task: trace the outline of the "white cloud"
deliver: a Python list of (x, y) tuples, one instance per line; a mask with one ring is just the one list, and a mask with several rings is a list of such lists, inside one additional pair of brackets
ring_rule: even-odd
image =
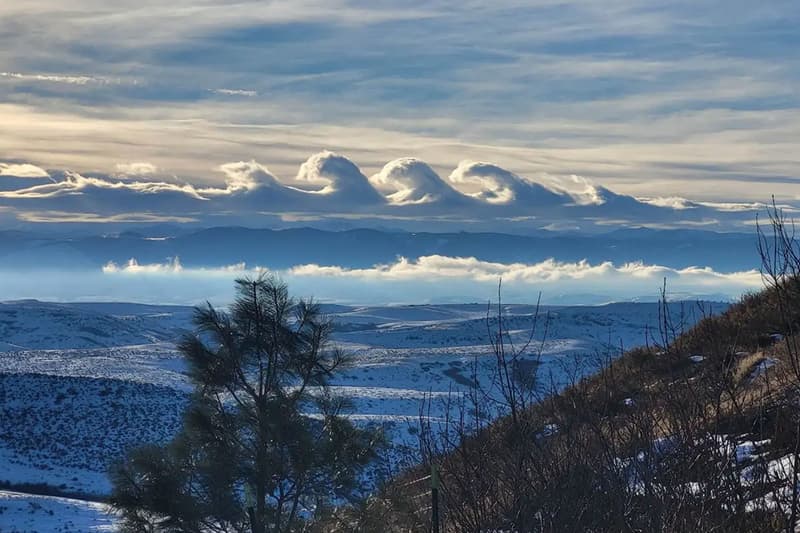
[(230, 96), (235, 96), (254, 97), (258, 95), (257, 91), (252, 90), (238, 89), (229, 89), (224, 88), (220, 89), (212, 89), (211, 92), (221, 95)]
[(549, 260), (534, 264), (516, 263), (498, 263), (482, 261), (472, 257), (450, 257), (433, 255), (421, 257), (413, 261), (401, 257), (395, 263), (375, 266), (367, 269), (352, 269), (335, 266), (303, 265), (291, 268), (291, 274), (298, 276), (352, 277), (357, 278), (391, 280), (427, 280), (459, 278), (483, 282), (491, 282), (502, 278), (506, 281), (533, 284), (548, 284), (572, 281), (606, 280), (627, 278), (646, 279), (657, 281), (664, 277), (697, 284), (713, 286), (718, 283), (727, 283), (747, 287), (761, 286), (761, 274), (756, 270), (732, 273), (720, 273), (708, 268), (691, 267), (683, 269), (675, 269), (663, 266), (632, 263), (616, 266), (610, 262), (591, 264), (586, 261), (572, 263)]
[[(709, 267), (690, 267), (679, 269), (657, 265), (651, 265), (635, 262), (617, 266), (608, 261), (594, 264), (584, 260), (577, 262), (563, 262), (550, 259), (535, 264), (489, 262), (470, 257), (454, 257), (431, 255), (412, 260), (400, 257), (395, 263), (375, 265), (369, 268), (352, 268), (311, 264), (297, 265), (280, 273), (293, 277), (346, 278), (392, 282), (403, 281), (433, 282), (458, 279), (468, 281), (496, 283), (501, 277), (505, 283), (520, 283), (541, 286), (578, 282), (588, 283), (645, 280), (657, 283), (665, 278), (672, 284), (711, 288), (725, 286), (734, 286), (744, 290), (762, 286), (762, 278), (759, 270), (753, 270), (729, 273), (718, 272)], [(103, 267), (103, 272), (109, 274), (123, 273), (136, 274), (172, 273), (244, 274), (268, 271), (263, 267), (249, 267), (244, 263), (215, 268), (184, 268), (177, 257), (162, 263), (140, 264), (133, 258), (121, 266), (111, 262)]]
[(96, 224), (119, 223), (157, 223), (161, 222), (182, 223), (197, 222), (197, 219), (189, 216), (181, 216), (146, 213), (117, 213), (109, 215), (103, 215), (95, 213), (57, 211), (22, 211), (16, 214), (19, 220), (35, 223), (92, 223)]
[[(429, 162), (435, 170), (449, 169), (462, 156), (497, 162), (521, 176), (580, 174), (600, 179), (610, 188), (636, 196), (682, 196), (713, 201), (736, 199), (762, 200), (759, 179), (771, 178), (769, 193), (791, 192), (798, 162), (798, 100), (794, 86), (796, 68), (789, 28), (798, 25), (795, 5), (780, 0), (768, 6), (740, 1), (727, 15), (712, 1), (640, 3), (614, 0), (598, 5), (579, 1), (452, 3), (438, 0), (407, 6), (333, 0), (240, 1), (233, 4), (176, 0), (163, 5), (157, 2), (74, 0), (66, 9), (60, 0), (0, 2), (0, 18), (8, 30), (0, 60), (5, 67), (0, 152), (8, 157), (36, 159), (48, 168), (72, 168), (80, 172), (109, 167), (122, 156), (150, 161), (172, 173), (212, 180), (208, 173), (222, 161), (248, 160), (256, 155), (278, 174), (290, 175), (308, 151), (324, 146), (354, 156), (368, 176), (396, 154), (411, 154)], [(112, 83), (132, 72), (144, 80), (139, 92)], [(750, 40), (765, 27), (776, 27), (765, 46), (752, 46)], [(209, 89), (228, 96), (260, 95), (268, 98), (209, 98)], [(42, 82), (15, 92), (14, 79)], [(261, 36), (272, 38), (271, 54), (261, 54)], [(725, 198), (708, 181), (722, 178), (726, 187)], [(58, 72), (39, 72), (42, 64), (63, 65)], [(75, 85), (75, 91), (52, 90), (51, 83)], [(525, 32), (514, 31), (518, 20), (530, 22)], [(468, 52), (462, 28), (470, 28)]]
[[(677, 196), (670, 197), (641, 197), (637, 200), (647, 204), (672, 209), (677, 211), (705, 207), (724, 213), (739, 213), (746, 212), (751, 214), (767, 209), (767, 204), (760, 202), (721, 202), (693, 201)], [(793, 211), (797, 207), (786, 204), (781, 204), (776, 207), (789, 211)]]
[[(546, 174), (538, 175), (543, 184), (518, 175), (492, 163), (462, 161), (451, 174), (448, 184), (424, 161), (410, 157), (394, 159), (368, 180), (353, 160), (326, 150), (309, 157), (301, 166), (294, 180), (281, 180), (266, 166), (254, 160), (225, 163), (217, 167), (224, 177), (225, 185), (204, 186), (181, 181), (163, 181), (153, 176), (164, 171), (151, 162), (116, 163), (117, 176), (86, 175), (70, 171), (52, 171), (51, 182), (31, 184), (23, 179), (7, 181), (0, 193), (0, 205), (17, 208), (21, 219), (30, 221), (42, 219), (29, 213), (74, 212), (78, 218), (94, 209), (98, 218), (133, 213), (226, 223), (259, 224), (263, 215), (298, 220), (324, 216), (358, 221), (370, 216), (407, 230), (413, 223), (428, 220), (452, 231), (458, 221), (470, 222), (469, 228), (495, 231), (501, 227), (541, 228), (583, 223), (586, 227), (633, 224), (684, 227), (699, 225), (735, 228), (751, 220), (763, 204), (695, 202), (681, 198), (638, 198), (619, 194), (580, 176), (560, 177)], [(17, 169), (32, 176), (45, 172), (32, 164), (19, 163), (1, 168), (6, 174)]]
[(370, 178), (370, 182), (379, 189), (387, 191), (387, 200), (394, 205), (438, 203), (450, 203), (463, 204), (463, 195), (444, 182), (428, 164), (415, 158), (400, 158), (389, 162), (379, 172)]
[(178, 257), (175, 257), (162, 264), (163, 263), (148, 264), (140, 265), (135, 258), (131, 258), (125, 265), (120, 266), (113, 262), (108, 262), (102, 269), (103, 273), (108, 274), (124, 273), (129, 274), (145, 274), (168, 273), (179, 273), (183, 271), (183, 268)]
[(0, 163), (0, 176), (7, 176), (25, 178), (49, 178), (50, 176), (47, 171), (35, 165), (27, 163)]
[(111, 260), (102, 267), (103, 274), (110, 275), (120, 274), (125, 275), (176, 275), (183, 274), (191, 276), (238, 276), (250, 274), (257, 275), (268, 271), (268, 269), (259, 267), (248, 270), (245, 262), (213, 268), (197, 268), (185, 269), (181, 263), (179, 257), (170, 258), (162, 263), (153, 263), (141, 264), (133, 257), (121, 266)]
[(594, 206), (604, 204), (606, 200), (603, 196), (601, 190), (589, 179), (582, 176), (574, 175), (570, 175), (567, 181), (568, 184), (564, 186), (565, 191), (571, 196), (578, 205)]
[(62, 181), (29, 187), (12, 191), (0, 191), (0, 198), (15, 199), (42, 199), (86, 193), (92, 190), (119, 191), (125, 191), (153, 196), (163, 193), (179, 193), (198, 200), (204, 199), (191, 184), (182, 185), (170, 183), (151, 181), (132, 181), (128, 182), (116, 181), (111, 181), (103, 178), (87, 177), (77, 173), (67, 171)]
[(464, 192), (475, 198), (493, 204), (511, 204), (515, 202), (520, 202), (529, 205), (564, 205), (564, 198), (559, 194), (538, 183), (524, 179), (517, 175), (492, 163), (468, 161), (462, 161), (449, 177), (450, 182), (459, 185), (471, 185), (478, 188), (473, 192)]
[[(760, 202), (697, 202), (697, 204), (721, 211), (722, 212), (744, 212), (746, 211), (751, 213), (764, 210), (767, 206), (767, 204)], [(786, 211), (797, 211), (797, 207), (795, 206), (784, 204), (778, 204), (777, 207)]]
[(122, 174), (136, 176), (145, 176), (154, 174), (158, 171), (158, 167), (148, 162), (131, 162), (129, 163), (118, 163), (116, 166), (116, 170)]
[[(400, 258), (395, 263), (378, 265), (368, 268), (348, 268), (332, 265), (305, 264), (274, 272), (284, 278), (301, 294), (312, 294), (324, 300), (359, 302), (420, 302), (485, 300), (493, 295), (499, 281), (502, 277), (504, 290), (511, 300), (528, 301), (540, 290), (545, 302), (612, 301), (640, 298), (655, 300), (665, 277), (670, 293), (676, 297), (696, 297), (735, 298), (743, 293), (762, 288), (761, 274), (755, 270), (725, 273), (706, 267), (691, 267), (680, 269), (637, 263), (618, 265), (607, 262), (592, 264), (586, 261), (564, 262), (549, 260), (534, 264), (486, 262), (470, 257), (450, 257), (434, 255), (412, 260)], [(268, 270), (260, 267), (249, 267), (243, 263), (219, 268), (183, 268), (177, 260), (142, 265), (132, 259), (123, 266), (110, 263), (103, 268), (103, 273), (109, 276), (122, 275), (157, 279), (168, 275), (172, 279), (199, 279), (218, 280), (258, 274)]]
[[(314, 120), (306, 106), (266, 101), (256, 106), (211, 100), (198, 104), (152, 104), (147, 107), (87, 114), (83, 107), (35, 105), (0, 104), (0, 154), (20, 160), (34, 161), (45, 168), (71, 168), (82, 173), (115, 166), (122, 158), (150, 162), (171, 175), (190, 176), (207, 185), (215, 183), (214, 168), (224, 161), (247, 161), (253, 158), (269, 162), (269, 169), (279, 176), (293, 176), (310, 151), (326, 144), (340, 153), (351, 154), (365, 172), (372, 174), (401, 153), (426, 161), (444, 177), (464, 157), (490, 161), (521, 176), (589, 176), (614, 190), (642, 197), (679, 196), (698, 201), (764, 201), (764, 196), (774, 194), (780, 199), (796, 197), (796, 184), (786, 177), (796, 174), (800, 151), (800, 111), (789, 109), (779, 112), (724, 109), (682, 113), (680, 117), (635, 118), (623, 124), (591, 118), (592, 110), (585, 110), (580, 117), (571, 117), (572, 109), (554, 110), (549, 116), (523, 124), (511, 122), (496, 126), (519, 137), (559, 139), (559, 143), (543, 142), (534, 147), (521, 146), (508, 136), (494, 138), (490, 144), (447, 136), (458, 121), (450, 119), (444, 129), (422, 119), (401, 121), (387, 117), (370, 117), (370, 127), (342, 122), (335, 126)], [(489, 137), (498, 133), (489, 121), (475, 126), (484, 128)], [(409, 132), (415, 125), (436, 131), (425, 134)]]
[(350, 159), (330, 151), (323, 151), (308, 158), (300, 167), (296, 179), (299, 183), (308, 184), (319, 188), (306, 191), (322, 195), (335, 195), (346, 202), (359, 205), (381, 203), (385, 201), (384, 197), (377, 192), (363, 173)]
[(103, 77), (92, 76), (72, 75), (30, 73), (8, 72), (0, 72), (0, 77), (14, 80), (29, 81), (35, 81), (67, 84), (76, 85), (99, 84), (105, 85), (110, 84), (118, 84), (122, 81), (118, 79), (111, 79)]
[(684, 198), (678, 197), (657, 197), (655, 198), (640, 198), (640, 200), (651, 205), (679, 210), (691, 209), (697, 207), (697, 204), (691, 202)]
[(267, 167), (259, 164), (253, 160), (246, 162), (242, 161), (223, 164), (219, 168), (225, 176), (226, 189), (219, 189), (211, 188), (203, 189), (202, 192), (213, 195), (225, 192), (253, 191), (263, 186), (272, 187), (280, 186), (278, 180), (271, 173)]

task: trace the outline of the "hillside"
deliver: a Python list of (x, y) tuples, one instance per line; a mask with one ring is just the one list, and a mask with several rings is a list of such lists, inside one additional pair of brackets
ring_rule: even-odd
[(191, 308), (166, 306), (158, 309), (154, 306), (135, 306), (128, 304), (63, 304), (26, 300), (0, 303), (0, 351), (59, 349), (96, 348), (129, 345), (145, 344), (176, 339), (182, 328), (190, 327)]
[[(53, 303), (30, 301), (0, 303), (0, 316), (5, 317), (5, 347), (0, 356), (0, 482), (43, 484), (63, 493), (106, 494), (109, 488), (105, 468), (131, 446), (168, 440), (179, 426), (181, 411), (190, 388), (184, 361), (173, 342), (191, 325), (188, 319), (192, 308), (115, 303)], [(476, 357), (481, 361), (476, 378), (488, 386), (491, 381), (491, 348), (487, 345), (486, 306), (479, 304), (376, 306), (325, 305), (335, 324), (334, 340), (351, 356), (351, 365), (332, 381), (332, 391), (350, 400), (349, 416), (358, 423), (383, 425), (396, 447), (388, 462), (407, 460), (407, 447), (417, 448), (416, 426), (421, 401), (430, 395), (442, 398), (473, 378), (472, 364)], [(592, 371), (596, 364), (593, 354), (606, 351), (610, 346), (643, 344), (658, 324), (658, 306), (653, 303), (627, 303), (602, 306), (542, 307), (552, 316), (539, 367), (557, 382), (568, 383), (564, 361), (580, 362), (583, 375)], [(503, 311), (516, 329), (512, 334), (517, 340), (525, 337), (533, 305), (506, 305)], [(438, 418), (441, 407), (437, 404), (429, 415)], [(714, 309), (723, 309), (725, 304), (714, 304)]]
[[(800, 284), (796, 278), (776, 278), (768, 290), (747, 296), (720, 315), (706, 317), (690, 328), (683, 328), (673, 309), (663, 308), (659, 328), (652, 345), (631, 350), (618, 359), (608, 359), (600, 372), (588, 377), (578, 376), (561, 392), (551, 390), (541, 375), (506, 383), (507, 389), (487, 393), (506, 415), (492, 423), (473, 415), (485, 405), (486, 389), (478, 386), (465, 392), (466, 401), (452, 405), (446, 422), (423, 423), (420, 443), (425, 462), (385, 487), (379, 496), (360, 507), (338, 512), (327, 530), (369, 531), (383, 523), (387, 531), (427, 531), (430, 526), (430, 464), (436, 464), (440, 479), (442, 531), (649, 531), (680, 532), (691, 531), (762, 532), (795, 531), (800, 513), (797, 488), (800, 459), (800, 418), (797, 407), (800, 396), (800, 346), (793, 334), (800, 323)], [(515, 352), (498, 349), (498, 376), (504, 376), (504, 367), (514, 371)]]

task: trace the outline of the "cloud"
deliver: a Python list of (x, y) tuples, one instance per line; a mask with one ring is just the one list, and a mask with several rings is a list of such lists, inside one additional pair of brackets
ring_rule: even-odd
[[(546, 185), (521, 176), (493, 163), (462, 161), (445, 182), (425, 161), (409, 157), (392, 160), (369, 179), (349, 158), (326, 150), (308, 157), (294, 179), (280, 179), (266, 166), (254, 160), (225, 163), (217, 167), (224, 179), (224, 185), (203, 185), (157, 178), (162, 169), (149, 162), (116, 163), (117, 175), (85, 174), (69, 171), (51, 171), (49, 180), (31, 183), (28, 177), (0, 183), (0, 206), (18, 210), (20, 220), (31, 222), (51, 219), (56, 212), (59, 219), (72, 212), (76, 221), (92, 213), (100, 220), (118, 216), (122, 220), (133, 221), (129, 213), (148, 214), (141, 222), (168, 216), (208, 224), (230, 223), (260, 226), (265, 215), (288, 221), (336, 219), (373, 224), (378, 221), (396, 227), (416, 230), (427, 220), (447, 230), (474, 228), (480, 230), (552, 228), (577, 225), (584, 228), (633, 225), (660, 227), (693, 227), (699, 225), (729, 229), (747, 225), (764, 204), (695, 202), (682, 198), (640, 198), (618, 193), (580, 176), (539, 176)], [(33, 176), (45, 172), (32, 163), (16, 163), (2, 166), (4, 172), (17, 171)]]
[(163, 194), (170, 194), (175, 193), (185, 195), (199, 200), (203, 199), (193, 186), (153, 181), (112, 181), (108, 179), (95, 177), (87, 177), (74, 172), (66, 171), (62, 181), (41, 185), (37, 185), (27, 188), (14, 191), (0, 192), (0, 198), (23, 199), (38, 199), (67, 196), (74, 196), (78, 194), (90, 194), (94, 191), (117, 191), (128, 192), (153, 197)]
[(299, 183), (318, 187), (307, 191), (313, 193), (337, 198), (348, 204), (362, 205), (369, 204), (381, 204), (385, 202), (385, 198), (376, 191), (362, 172), (352, 161), (345, 157), (329, 151), (323, 151), (310, 157), (301, 166), (296, 178)]
[(221, 95), (228, 96), (235, 96), (254, 97), (258, 95), (257, 91), (252, 90), (236, 89), (230, 89), (223, 88), (219, 89), (212, 89), (211, 92)]
[(102, 268), (102, 272), (105, 274), (122, 273), (133, 274), (176, 273), (183, 272), (183, 268), (178, 257), (169, 260), (165, 263), (159, 263), (140, 265), (136, 260), (132, 258), (124, 265), (120, 266), (113, 262), (109, 262)]
[[(760, 202), (696, 202), (696, 204), (702, 206), (717, 210), (721, 212), (756, 212), (763, 211), (767, 206), (767, 204)], [(777, 207), (787, 212), (796, 212), (798, 207), (789, 204), (777, 204)], [(685, 203), (690, 204), (695, 202), (684, 201)]]
[[(38, 161), (47, 168), (71, 168), (78, 172), (109, 171), (120, 158), (149, 161), (170, 173), (212, 182), (211, 170), (221, 162), (260, 158), (278, 175), (289, 175), (309, 152), (324, 146), (353, 157), (367, 176), (398, 154), (412, 154), (439, 170), (450, 170), (462, 155), (493, 162), (526, 178), (543, 174), (591, 176), (617, 192), (644, 197), (686, 196), (698, 201), (761, 201), (761, 184), (769, 184), (769, 193), (793, 193), (799, 149), (795, 27), (800, 22), (795, 4), (778, 0), (766, 8), (758, 3), (737, 1), (730, 14), (722, 13), (714, 1), (641, 3), (613, 0), (600, 7), (591, 2), (466, 2), (455, 8), (449, 1), (437, 0), (400, 8), (389, 3), (305, 0), (264, 3), (253, 0), (221, 4), (181, 0), (164, 5), (121, 0), (102, 10), (92, 0), (74, 0), (66, 10), (61, 0), (9, 1), (0, 4), (0, 18), (7, 28), (0, 63), (7, 66), (1, 81), (0, 154)], [(520, 19), (528, 22), (528, 32), (516, 32)], [(122, 83), (134, 72), (141, 84)], [(462, 28), (470, 28), (468, 48)]]
[(0, 176), (4, 176), (24, 178), (49, 178), (50, 176), (47, 171), (35, 165), (27, 163), (0, 163)]
[(389, 191), (386, 197), (392, 205), (421, 204), (431, 203), (463, 206), (465, 202), (464, 195), (454, 189), (442, 180), (436, 172), (426, 163), (414, 158), (401, 158), (388, 162), (381, 171), (370, 178), (370, 182), (378, 188)]
[[(545, 302), (601, 302), (633, 299), (655, 300), (665, 278), (671, 296), (678, 298), (707, 297), (733, 299), (745, 292), (759, 289), (762, 285), (761, 275), (757, 270), (723, 273), (704, 266), (680, 269), (637, 263), (618, 265), (608, 262), (592, 264), (586, 261), (568, 262), (549, 260), (534, 264), (485, 262), (471, 257), (451, 257), (432, 255), (413, 260), (402, 258), (393, 263), (376, 265), (369, 268), (346, 268), (334, 265), (307, 264), (272, 272), (287, 280), (299, 294), (312, 294), (326, 301), (344, 301), (358, 303), (472, 301), (484, 301), (495, 294), (498, 281), (502, 278), (504, 291), (510, 301), (531, 301), (540, 290)], [(249, 267), (243, 263), (219, 268), (183, 268), (177, 260), (142, 265), (132, 259), (123, 266), (110, 263), (102, 269), (105, 276), (155, 281), (169, 278), (171, 283), (202, 279), (216, 282), (246, 275), (257, 275), (268, 270), (260, 267)]]
[(243, 161), (223, 164), (219, 168), (225, 176), (226, 189), (207, 188), (202, 190), (205, 194), (214, 195), (227, 193), (244, 192), (253, 191), (263, 187), (276, 188), (282, 187), (277, 178), (270, 172), (268, 168), (252, 160), (248, 162)]
[[(72, 213), (78, 215), (89, 213), (101, 217), (109, 217), (132, 212), (153, 215), (159, 218), (166, 216), (180, 217), (184, 220), (194, 219), (193, 213), (201, 212), (205, 215), (210, 214), (208, 209), (201, 206), (208, 201), (193, 185), (160, 181), (134, 180), (122, 180), (106, 176), (87, 176), (66, 170), (60, 175), (61, 179), (52, 182), (11, 190), (0, 190), (0, 205), (13, 206), (21, 213), (56, 211), (63, 213)], [(29, 214), (26, 218), (30, 221), (38, 218)]]
[(117, 171), (124, 175), (133, 176), (145, 176), (154, 174), (158, 171), (158, 167), (148, 162), (132, 162), (130, 163), (118, 163), (116, 166)]
[(271, 173), (267, 167), (254, 161), (222, 164), (219, 168), (225, 176), (226, 188), (211, 187), (199, 189), (200, 193), (229, 209), (247, 209), (257, 212), (284, 213), (290, 214), (296, 211), (313, 215), (335, 211), (359, 210), (363, 207), (372, 208), (385, 202), (383, 196), (373, 188), (355, 164), (345, 157), (329, 152), (321, 152), (310, 157), (300, 168), (298, 175), (292, 183), (282, 181)]
[(471, 257), (448, 257), (433, 255), (411, 260), (400, 258), (396, 262), (362, 269), (343, 268), (338, 266), (302, 265), (290, 269), (285, 276), (295, 284), (308, 285), (320, 293), (340, 286), (385, 298), (389, 301), (469, 301), (489, 299), (501, 278), (508, 301), (531, 301), (540, 290), (546, 303), (595, 303), (635, 299), (655, 300), (665, 278), (672, 298), (711, 298), (734, 299), (746, 292), (761, 289), (762, 277), (757, 270), (726, 273), (703, 267), (676, 269), (663, 266), (634, 263), (618, 265), (608, 262), (592, 264), (586, 261), (564, 262), (549, 260), (533, 264), (484, 262)]
[(574, 262), (561, 262), (550, 259), (536, 264), (514, 263), (508, 264), (482, 261), (472, 257), (452, 257), (433, 255), (411, 260), (400, 258), (395, 263), (375, 266), (368, 269), (351, 269), (335, 266), (305, 265), (295, 267), (290, 270), (291, 275), (300, 276), (348, 277), (354, 278), (392, 280), (446, 280), (452, 278), (459, 278), (481, 282), (495, 282), (501, 278), (505, 281), (532, 284), (550, 284), (567, 282), (618, 279), (628, 278), (642, 280), (658, 281), (663, 279), (688, 281), (692, 284), (710, 287), (719, 284), (733, 284), (745, 288), (759, 287), (762, 283), (761, 273), (756, 270), (724, 274), (708, 268), (691, 267), (683, 269), (675, 269), (663, 266), (632, 263), (616, 266), (610, 262), (604, 262), (593, 265), (586, 261)]
[(51, 74), (36, 74), (12, 72), (0, 72), (0, 78), (4, 78), (23, 81), (33, 81), (59, 83), (74, 85), (100, 84), (104, 85), (109, 84), (118, 84), (122, 81), (118, 79), (111, 79), (103, 77), (91, 76)]
[(642, 198), (641, 201), (651, 205), (678, 210), (682, 210), (695, 208), (698, 204), (691, 202), (684, 198), (678, 197), (657, 197), (655, 198)]
[(449, 179), (452, 183), (460, 185), (472, 185), (477, 186), (478, 190), (467, 194), (473, 197), (491, 204), (512, 204), (516, 202), (534, 207), (541, 205), (562, 205), (566, 202), (564, 196), (549, 189), (540, 184), (526, 180), (511, 172), (491, 163), (467, 161), (462, 161), (454, 171), (450, 174)]
[(575, 175), (571, 175), (563, 187), (574, 200), (577, 205), (587, 206), (596, 205), (601, 205), (605, 203), (604, 192), (597, 188), (592, 181), (584, 177)]
[(197, 222), (196, 217), (167, 215), (144, 213), (118, 213), (106, 216), (95, 213), (89, 213), (54, 211), (22, 211), (17, 214), (18, 220), (35, 223), (90, 223), (97, 224), (120, 223), (147, 224), (168, 222), (173, 223), (188, 223)]

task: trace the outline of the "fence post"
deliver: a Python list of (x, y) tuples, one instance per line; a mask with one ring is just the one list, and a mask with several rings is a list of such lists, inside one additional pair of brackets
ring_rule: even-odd
[(432, 501), (431, 503), (432, 533), (439, 533), (439, 507), (438, 503), (439, 479), (436, 465), (432, 463), (431, 470), (431, 495)]

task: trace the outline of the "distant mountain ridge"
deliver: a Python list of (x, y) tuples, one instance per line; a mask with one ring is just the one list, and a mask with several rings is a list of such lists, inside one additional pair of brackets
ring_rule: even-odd
[(27, 268), (92, 269), (101, 267), (109, 262), (123, 263), (133, 258), (142, 263), (162, 263), (168, 258), (179, 257), (182, 264), (189, 267), (216, 267), (241, 263), (278, 269), (309, 263), (358, 268), (393, 262), (399, 255), (411, 259), (429, 255), (476, 258), (480, 260), (507, 263), (536, 263), (549, 258), (569, 262), (584, 260), (594, 263), (609, 261), (619, 264), (638, 261), (671, 267), (708, 266), (720, 271), (737, 271), (757, 268), (756, 235), (743, 233), (719, 233), (697, 230), (624, 229), (597, 235), (540, 231), (530, 235), (495, 233), (416, 233), (361, 229), (330, 231), (310, 228), (258, 229), (239, 227), (215, 227), (171, 235), (155, 234), (146, 230), (109, 235), (68, 236), (19, 231), (0, 231), (0, 268)]

